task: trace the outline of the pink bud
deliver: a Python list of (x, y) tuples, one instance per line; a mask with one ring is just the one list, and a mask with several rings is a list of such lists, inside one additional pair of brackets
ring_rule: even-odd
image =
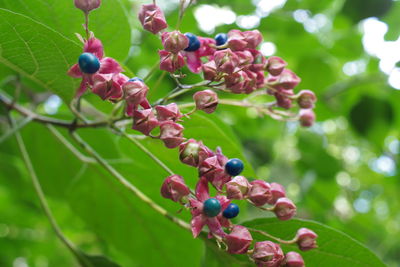
[(156, 118), (151, 108), (147, 109), (141, 110), (135, 110), (133, 114), (134, 122), (132, 128), (133, 129), (139, 131), (145, 135), (149, 135), (152, 130), (159, 125), (159, 121)]
[(298, 93), (298, 97), (297, 101), (301, 109), (310, 109), (314, 108), (314, 103), (315, 103), (317, 99), (314, 93), (315, 92), (313, 92), (309, 90), (303, 90)]
[(232, 91), (232, 93), (238, 94), (245, 93), (245, 87), (249, 79), (249, 78), (246, 72), (244, 71), (239, 71), (228, 75), (228, 76), (225, 77), (225, 83), (226, 87)]
[(238, 51), (243, 50), (247, 47), (247, 43), (246, 38), (243, 33), (239, 30), (232, 30), (228, 32), (228, 47), (234, 51)]
[[(289, 90), (294, 88), (300, 83), (301, 79), (292, 71), (288, 69), (284, 69), (280, 74), (279, 76), (276, 76), (277, 80), (274, 78), (276, 80), (272, 86), (274, 88), (280, 90), (284, 89), (285, 90)], [(272, 75), (271, 79), (273, 77)]]
[(248, 249), (252, 242), (252, 237), (250, 233), (246, 227), (239, 225), (235, 225), (229, 235), (225, 236), (225, 241), (228, 247), (228, 253), (235, 254), (243, 254), (247, 253)]
[(112, 100), (116, 100), (121, 99), (123, 95), (123, 91), (121, 87), (114, 78), (112, 74), (96, 74), (92, 77), (93, 81), (92, 92), (98, 95), (104, 100), (108, 99)]
[(288, 252), (285, 256), (286, 267), (304, 267), (304, 261), (302, 257), (299, 253), (291, 251), (292, 252)]
[(165, 50), (172, 53), (177, 53), (183, 50), (188, 47), (189, 43), (188, 39), (185, 35), (180, 32), (176, 30), (177, 31), (168, 32), (164, 32), (161, 36), (163, 45)]
[(166, 178), (161, 188), (161, 195), (165, 198), (170, 199), (176, 202), (180, 202), (182, 198), (190, 194), (190, 190), (189, 189), (185, 183), (183, 177), (175, 174)]
[(202, 69), (204, 76), (204, 78), (205, 80), (214, 81), (215, 77), (216, 79), (217, 74), (215, 62), (212, 60), (202, 65)]
[(164, 143), (167, 148), (174, 148), (180, 145), (184, 140), (182, 132), (184, 128), (183, 126), (174, 122), (170, 121), (165, 121), (161, 123), (160, 128), (160, 138)]
[(141, 23), (144, 29), (151, 32), (155, 34), (166, 28), (168, 26), (166, 22), (165, 17), (162, 11), (157, 5), (153, 4), (145, 4), (147, 5), (142, 5), (138, 15), (139, 20)]
[(160, 58), (160, 70), (164, 70), (172, 73), (179, 69), (186, 65), (185, 64), (184, 58), (180, 52), (176, 54), (164, 50), (160, 50), (159, 52)]
[(250, 70), (245, 70), (247, 77), (247, 81), (245, 85), (245, 92), (246, 94), (250, 94), (251, 93), (257, 89), (258, 89), (257, 82), (258, 84), (258, 79), (257, 81), (258, 76), (257, 73), (254, 72)]
[(196, 92), (193, 96), (193, 98), (196, 104), (196, 108), (199, 110), (203, 110), (205, 112), (209, 114), (214, 112), (217, 107), (218, 103), (218, 95), (213, 91), (208, 89), (206, 90)]
[(170, 103), (172, 104), (164, 105), (158, 105), (154, 108), (157, 110), (157, 117), (159, 121), (169, 121), (167, 120), (177, 121), (183, 116), (179, 110), (179, 109), (176, 103)]
[(247, 51), (251, 52), (252, 55), (254, 59), (251, 65), (250, 66), (250, 70), (256, 72), (260, 71), (264, 72), (264, 68), (266, 64), (267, 60), (264, 56), (259, 50), (254, 49), (250, 49)]
[(246, 178), (242, 176), (236, 176), (230, 181), (225, 184), (227, 197), (229, 199), (236, 199), (240, 200), (244, 198), (248, 193), (250, 190), (251, 186), (250, 184)]
[(224, 49), (226, 50), (221, 50), (214, 53), (214, 59), (216, 66), (217, 71), (219, 72), (223, 72), (229, 74), (233, 73), (235, 69), (238, 65), (239, 63), (239, 59), (237, 55), (233, 53), (231, 49)]
[(284, 255), (282, 250), (279, 245), (270, 241), (262, 241), (264, 242), (259, 242), (255, 243), (254, 248), (253, 254), (251, 256), (259, 267), (278, 267), (282, 264), (284, 259)]
[(272, 56), (268, 58), (267, 63), (265, 69), (273, 76), (277, 76), (281, 74), (284, 69), (287, 65), (287, 64), (284, 60), (279, 57), (273, 56)]
[(316, 117), (314, 112), (310, 109), (303, 109), (301, 110), (299, 115), (300, 115), (299, 119), (301, 126), (306, 127), (310, 127), (314, 124)]
[(277, 183), (271, 183), (270, 185), (270, 189), (272, 197), (268, 204), (274, 205), (278, 199), (286, 197), (286, 193), (284, 187), (281, 185)]
[(213, 155), (212, 151), (210, 151), (206, 146), (205, 147), (201, 141), (197, 141), (193, 139), (189, 139), (189, 140), (183, 143), (179, 146), (180, 160), (184, 163), (194, 167), (196, 167), (207, 158)]
[(278, 219), (283, 220), (288, 220), (292, 218), (296, 213), (296, 207), (292, 201), (290, 199), (286, 198), (279, 198), (276, 202), (274, 207), (273, 210)]
[(125, 99), (128, 105), (127, 110), (128, 115), (133, 115), (133, 110), (141, 103), (146, 100), (146, 96), (149, 89), (148, 88), (143, 82), (139, 81), (128, 81), (122, 86), (124, 93)]
[(243, 32), (243, 34), (247, 43), (247, 48), (254, 49), (262, 42), (263, 38), (261, 34), (258, 30), (254, 30), (252, 31), (247, 31)]
[(272, 197), (272, 195), (270, 189), (270, 184), (262, 180), (255, 180), (250, 183), (251, 184), (251, 188), (248, 197), (256, 206), (262, 206), (267, 203), (271, 201)]
[(316, 233), (306, 228), (300, 228), (297, 232), (295, 239), (300, 250), (305, 251), (310, 250), (317, 247), (316, 240), (314, 240), (318, 237)]
[(76, 8), (81, 9), (83, 12), (88, 13), (92, 10), (95, 9), (96, 9), (100, 6), (101, 2), (101, 0), (74, 0), (74, 5), (75, 3)]
[(292, 99), (287, 96), (289, 96), (293, 95), (293, 92), (290, 90), (281, 90), (279, 91), (274, 93), (277, 103), (277, 106), (286, 109), (290, 109), (292, 106)]
[(244, 66), (253, 63), (254, 59), (254, 58), (251, 52), (247, 50), (243, 50), (245, 51), (237, 51), (234, 53), (238, 56), (239, 60), (239, 65), (242, 66)]

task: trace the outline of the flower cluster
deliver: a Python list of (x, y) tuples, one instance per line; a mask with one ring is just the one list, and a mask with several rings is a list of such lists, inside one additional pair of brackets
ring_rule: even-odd
[[(179, 148), (179, 159), (183, 163), (196, 168), (198, 172), (198, 180), (194, 193), (186, 184), (182, 176), (175, 174), (167, 177), (161, 187), (161, 196), (179, 203), (189, 210), (192, 216), (191, 225), (193, 236), (197, 237), (206, 225), (209, 230), (209, 236), (224, 244), (228, 253), (235, 254), (247, 254), (259, 266), (304, 266), (302, 256), (295, 252), (283, 253), (280, 245), (271, 241), (254, 242), (249, 228), (231, 223), (231, 219), (238, 216), (240, 209), (233, 201), (245, 201), (260, 209), (273, 212), (279, 220), (290, 220), (296, 214), (296, 206), (286, 195), (284, 187), (276, 182), (269, 183), (263, 180), (249, 180), (241, 174), (245, 166), (240, 159), (226, 157), (218, 147), (214, 152), (200, 141), (183, 137), (183, 118), (189, 118), (189, 114), (183, 114), (176, 103), (165, 104), (161, 101), (152, 106), (147, 99), (148, 87), (142, 79), (135, 77), (131, 79), (122, 73), (123, 69), (117, 61), (109, 57), (105, 57), (102, 42), (87, 31), (87, 38), (80, 37), (84, 47), (77, 64), (73, 65), (67, 73), (71, 76), (82, 80), (75, 97), (81, 97), (88, 89), (102, 99), (114, 102), (125, 101), (125, 114), (133, 119), (133, 129), (153, 138), (160, 139), (167, 148)], [(288, 109), (296, 102), (300, 108), (298, 118), (303, 126), (311, 126), (315, 119), (313, 110), (316, 97), (312, 91), (304, 90), (294, 95), (294, 88), (300, 83), (300, 78), (293, 72), (286, 68), (287, 63), (278, 57), (265, 58), (257, 48), (262, 41), (262, 35), (258, 30), (246, 31), (232, 30), (226, 34), (218, 34), (214, 39), (197, 36), (191, 33), (183, 34), (177, 30), (170, 32), (161, 32), (168, 27), (162, 10), (154, 4), (142, 5), (139, 14), (139, 19), (144, 29), (154, 34), (159, 34), (164, 49), (159, 51), (160, 59), (160, 69), (169, 72), (176, 78), (175, 72), (187, 65), (190, 71), (194, 73), (202, 72), (206, 83), (201, 84), (210, 88), (193, 94), (195, 109), (210, 113), (214, 112), (219, 102), (216, 90), (222, 90), (237, 94), (249, 94), (257, 90), (264, 90), (265, 94), (273, 95), (276, 100), (275, 106)], [(303, 227), (292, 240), (283, 242), (291, 244), (296, 243), (300, 250), (305, 251), (316, 247), (316, 233)], [(86, 15), (100, 5), (100, 0), (75, 0), (76, 7), (82, 9)], [(210, 185), (215, 188), (215, 196), (210, 195)]]
[[(243, 162), (238, 159), (228, 159), (219, 148), (214, 152), (200, 141), (190, 139), (179, 146), (179, 157), (181, 162), (198, 169), (199, 179), (193, 193), (186, 184), (183, 177), (175, 174), (166, 178), (161, 188), (161, 195), (178, 203), (189, 209), (192, 215), (191, 225), (193, 236), (197, 237), (201, 232), (204, 226), (208, 226), (210, 238), (215, 237), (218, 242), (225, 244), (227, 252), (233, 254), (248, 254), (258, 266), (305, 266), (301, 255), (295, 252), (288, 252), (285, 256), (279, 244), (269, 241), (255, 242), (253, 250), (250, 248), (254, 240), (249, 229), (244, 226), (232, 224), (231, 220), (239, 215), (239, 206), (231, 201), (236, 200), (246, 200), (251, 204), (261, 209), (274, 212), (277, 218), (281, 220), (288, 220), (296, 214), (296, 207), (291, 200), (287, 198), (284, 187), (277, 183), (268, 183), (263, 180), (248, 181), (245, 177), (240, 175), (244, 167)], [(300, 228), (293, 240), (285, 241), (286, 244), (296, 243), (300, 250), (305, 251), (316, 247), (316, 241), (317, 235), (309, 229)], [(217, 193), (212, 198), (209, 191), (209, 183), (215, 188)], [(271, 207), (263, 207), (267, 204)]]

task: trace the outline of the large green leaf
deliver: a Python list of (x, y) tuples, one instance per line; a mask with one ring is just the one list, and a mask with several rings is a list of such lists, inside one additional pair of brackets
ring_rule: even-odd
[(78, 44), (66, 38), (57, 32), (40, 23), (33, 20), (23, 15), (15, 13), (11, 11), (0, 9), (0, 63), (28, 78), (43, 88), (58, 94), (66, 100), (68, 100), (73, 96), (78, 84), (78, 80), (67, 76), (66, 73), (70, 66), (74, 64), (81, 50)]
[[(82, 11), (74, 7), (73, 0), (22, 0), (18, 1), (8, 0), (0, 0), (0, 8), (4, 8), (27, 16), (50, 27), (56, 31), (69, 38), (75, 40), (74, 32), (77, 32), (83, 35), (84, 31), (81, 25), (84, 23), (84, 16)], [(90, 17), (89, 26), (90, 30), (94, 32), (97, 37), (101, 39), (105, 47), (106, 54), (119, 60), (124, 60), (128, 55), (131, 41), (130, 38), (131, 32), (126, 10), (119, 0), (102, 1), (100, 8), (90, 13)], [(75, 54), (74, 59), (76, 59), (78, 54)]]
[[(276, 219), (269, 218), (267, 219), (258, 219), (244, 223), (245, 226), (264, 231), (283, 239), (292, 239), (295, 235), (298, 229), (303, 227), (311, 229), (318, 234), (318, 248), (316, 249), (301, 253), (305, 261), (307, 266), (312, 267), (316, 266), (333, 267), (339, 266), (344, 267), (363, 267), (367, 266), (376, 267), (385, 266), (377, 256), (359, 242), (347, 235), (332, 228), (316, 222), (296, 219), (283, 222)], [(293, 251), (299, 251), (295, 245), (288, 246), (282, 245), (284, 252)], [(265, 236), (258, 234), (253, 234), (253, 238), (259, 241), (266, 240)]]

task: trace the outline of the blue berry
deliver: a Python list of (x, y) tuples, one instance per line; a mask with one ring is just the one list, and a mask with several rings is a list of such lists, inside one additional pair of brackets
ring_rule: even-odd
[(242, 161), (240, 159), (235, 158), (228, 160), (225, 166), (225, 172), (231, 176), (236, 176), (240, 174), (243, 170), (244, 169), (244, 165)]
[(214, 39), (215, 39), (217, 47), (218, 46), (224, 45), (227, 42), (228, 38), (227, 34), (225, 33), (220, 33), (216, 35)]
[(189, 40), (189, 44), (187, 48), (183, 49), (186, 51), (192, 52), (198, 50), (200, 47), (200, 42), (197, 36), (191, 33), (185, 33), (185, 35), (188, 39)]
[(137, 81), (144, 82), (143, 79), (136, 77), (133, 78), (128, 80), (128, 82), (133, 82)]
[(227, 208), (223, 211), (223, 216), (228, 219), (231, 219), (236, 217), (239, 213), (239, 208), (237, 204), (232, 203), (230, 204), (229, 204)]
[(211, 199), (207, 199), (203, 204), (203, 210), (204, 214), (208, 217), (213, 217), (217, 216), (220, 212), (221, 211), (221, 207), (220, 203), (217, 199), (213, 198), (209, 198)]
[(100, 68), (100, 62), (98, 58), (94, 55), (90, 53), (84, 53), (80, 55), (78, 61), (80, 69), (83, 73), (89, 74), (93, 74), (97, 72)]

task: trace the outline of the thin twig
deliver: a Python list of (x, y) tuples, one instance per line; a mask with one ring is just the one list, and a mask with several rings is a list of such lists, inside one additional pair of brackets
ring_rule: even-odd
[(247, 227), (248, 230), (254, 232), (258, 233), (265, 236), (278, 242), (283, 244), (292, 245), (294, 242), (294, 240), (283, 240), (272, 235), (265, 232), (261, 230), (256, 229)]
[[(83, 266), (93, 266), (85, 257), (75, 246), (63, 233), (56, 221), (49, 207), (39, 180), (37, 176), (31, 161), (25, 145), (21, 135), (18, 131), (15, 133), (18, 145), (22, 155), (23, 160), (30, 175), (36, 193), (39, 199), (41, 205), (51, 225), (57, 236), (71, 252), (82, 265)], [(10, 123), (14, 126), (13, 118), (9, 117)]]

